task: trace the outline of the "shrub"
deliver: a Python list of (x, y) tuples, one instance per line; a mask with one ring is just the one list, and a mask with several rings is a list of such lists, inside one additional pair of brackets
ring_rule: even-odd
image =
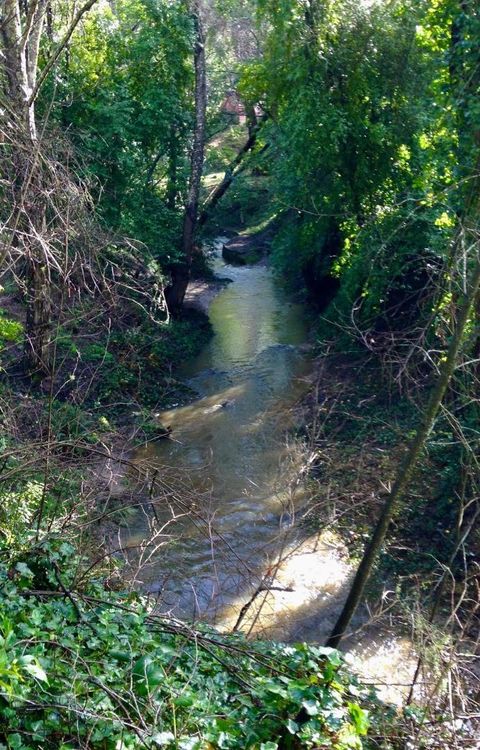
[(197, 630), (150, 615), (141, 599), (135, 594), (128, 597), (106, 591), (99, 582), (91, 581), (80, 591), (75, 591), (74, 580), (81, 564), (67, 540), (53, 539), (9, 566), (0, 565), (0, 589), (2, 593), (2, 617), (0, 621), (0, 744), (16, 750), (89, 748), (107, 750), (146, 748), (273, 750), (280, 748), (330, 748), (337, 750), (359, 749), (370, 724), (365, 706), (371, 704), (372, 694), (347, 672), (341, 655), (333, 650), (299, 644), (292, 647), (277, 643), (247, 642), (240, 636), (223, 636), (208, 627)]

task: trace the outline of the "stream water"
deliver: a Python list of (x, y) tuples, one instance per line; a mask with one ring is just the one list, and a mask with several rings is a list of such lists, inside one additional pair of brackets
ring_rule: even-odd
[[(299, 509), (306, 501), (304, 483), (301, 479), (302, 452), (285, 435), (299, 415), (294, 407), (309, 388), (312, 366), (308, 356), (308, 325), (306, 311), (286, 297), (265, 265), (234, 267), (223, 263), (218, 240), (214, 263), (217, 275), (232, 279), (214, 299), (208, 311), (215, 335), (197, 358), (183, 365), (180, 374), (200, 396), (192, 403), (159, 414), (159, 422), (172, 428), (171, 439), (151, 443), (135, 457), (138, 462), (153, 469), (157, 479), (151, 505), (145, 504), (129, 527), (124, 543), (133, 551), (129, 556), (133, 582), (156, 598), (159, 610), (181, 618), (206, 620), (229, 630), (235, 625), (243, 608), (242, 630), (282, 640), (323, 642), (335, 621), (351, 581), (352, 569), (340, 539), (331, 532), (311, 536), (294, 520)], [(413, 666), (410, 643), (390, 633), (369, 630), (357, 648), (364, 674), (391, 681), (392, 667), (400, 680), (407, 683)]]
[[(308, 336), (308, 324), (304, 309), (287, 298), (275, 284), (272, 273), (264, 264), (239, 268), (225, 264), (218, 248), (214, 261), (216, 274), (232, 279), (215, 298), (208, 311), (215, 334), (197, 358), (183, 365), (179, 373), (200, 396), (191, 404), (162, 413), (158, 420), (172, 428), (172, 439), (150, 444), (136, 458), (155, 466), (174, 483), (181, 477), (185, 500), (192, 505), (195, 514), (179, 518), (171, 524), (171, 509), (156, 506), (157, 515), (167, 527), (170, 545), (162, 545), (142, 570), (142, 585), (151, 592), (161, 593), (162, 603), (176, 615), (216, 618), (220, 610), (242, 594), (242, 589), (260, 576), (265, 562), (273, 556), (283, 529), (291, 526), (294, 512), (289, 484), (294, 458), (285, 441), (284, 432), (291, 419), (291, 408), (307, 388), (306, 378), (312, 366), (302, 350)], [(147, 533), (147, 515), (141, 513), (129, 530), (129, 545), (138, 543)], [(177, 516), (184, 509), (176, 507)]]

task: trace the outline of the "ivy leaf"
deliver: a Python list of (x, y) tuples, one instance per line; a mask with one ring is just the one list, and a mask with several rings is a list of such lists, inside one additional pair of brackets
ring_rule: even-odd
[(366, 735), (368, 731), (369, 725), (368, 712), (363, 709), (357, 704), (353, 703), (349, 703), (348, 708), (350, 717), (359, 735)]
[(295, 734), (297, 733), (299, 729), (299, 725), (294, 721), (290, 719), (289, 718), (286, 724), (288, 730), (291, 734)]
[(309, 716), (315, 716), (319, 714), (319, 707), (317, 701), (316, 701), (312, 699), (308, 699), (303, 701), (302, 704), (306, 711)]
[(9, 748), (11, 748), (11, 750), (20, 750), (22, 747), (22, 738), (20, 734), (16, 733), (15, 734), (11, 734), (7, 737)]
[(19, 572), (22, 577), (28, 579), (32, 579), (34, 576), (33, 572), (30, 569), (24, 562), (17, 562), (15, 566), (15, 569)]
[(161, 667), (155, 664), (151, 656), (142, 656), (136, 663), (133, 669), (133, 678), (137, 693), (142, 697), (145, 697), (156, 689), (164, 680), (164, 673)]
[(35, 657), (31, 655), (26, 655), (19, 658), (19, 663), (27, 673), (28, 673), (36, 679), (42, 682), (48, 683), (48, 678), (46, 673), (39, 663)]
[(162, 747), (171, 743), (175, 738), (173, 733), (169, 731), (162, 732), (158, 732), (152, 736), (152, 741), (158, 746)]

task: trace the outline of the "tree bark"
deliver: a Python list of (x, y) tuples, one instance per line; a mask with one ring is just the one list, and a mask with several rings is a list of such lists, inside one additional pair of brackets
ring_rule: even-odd
[(37, 259), (27, 265), (27, 283), (26, 300), (27, 304), (26, 323), (25, 357), (27, 369), (30, 374), (41, 375), (49, 374), (51, 362), (51, 306), (50, 283), (47, 264)]
[[(212, 212), (231, 185), (242, 170), (242, 163), (249, 152), (251, 152), (256, 145), (258, 134), (266, 118), (249, 129), (250, 134), (248, 139), (233, 161), (229, 165), (220, 184), (213, 191), (203, 209), (199, 219), (199, 225), (202, 226), (208, 221)], [(268, 143), (263, 149), (268, 148)]]
[(15, 135), (11, 141), (10, 168), (13, 172), (12, 186), (14, 209), (11, 222), (11, 244), (23, 255), (26, 312), (25, 365), (28, 372), (45, 374), (49, 371), (50, 327), (51, 300), (45, 258), (38, 240), (45, 230), (45, 209), (42, 193), (34, 103), (31, 97), (36, 84), (40, 43), (46, 12), (46, 0), (32, 0), (27, 12), (22, 19), (22, 7), (19, 0), (2, 0), (2, 44), (4, 56), (5, 91), (12, 108), (3, 116), (15, 124)]
[(168, 160), (168, 179), (166, 195), (166, 205), (170, 210), (174, 210), (177, 203), (178, 191), (178, 162), (179, 158), (178, 147), (178, 135), (176, 127), (174, 123), (171, 127), (170, 132)]
[(194, 58), (195, 80), (195, 122), (193, 143), (191, 159), (191, 168), (188, 195), (185, 209), (181, 247), (182, 253), (182, 260), (173, 268), (171, 284), (166, 290), (165, 294), (168, 307), (171, 313), (177, 312), (182, 308), (190, 276), (195, 237), (198, 220), (199, 199), (204, 160), (207, 92), (206, 77), (205, 41), (201, 11), (201, 0), (192, 0), (191, 10), (194, 22), (195, 36)]

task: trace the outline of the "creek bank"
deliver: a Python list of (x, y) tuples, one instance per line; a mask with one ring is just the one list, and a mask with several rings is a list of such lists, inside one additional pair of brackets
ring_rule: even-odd
[[(280, 587), (264, 593), (244, 621), (253, 634), (314, 642), (325, 638), (340, 613), (355, 570), (401, 464), (406, 445), (415, 431), (427, 389), (417, 394), (414, 406), (410, 394), (399, 394), (396, 384), (385, 385), (385, 374), (377, 358), (358, 349), (348, 355), (325, 345), (314, 363), (311, 388), (298, 407), (299, 428), (295, 434), (303, 450), (304, 476), (308, 489), (303, 507), (297, 514), (300, 545), (293, 539), (279, 562), (274, 582)], [(420, 653), (425, 663), (416, 683), (414, 698), (425, 705), (430, 700), (434, 674), (445, 667), (439, 645), (456, 636), (445, 632), (442, 610), (449, 612), (451, 591), (446, 587), (434, 625), (424, 626), (430, 616), (432, 597), (444, 565), (452, 570), (452, 588), (457, 587), (451, 557), (455, 542), (452, 536), (457, 510), (451, 499), (450, 468), (442, 446), (432, 441), (413, 479), (402, 513), (393, 521), (385, 548), (366, 592), (366, 598), (351, 624), (351, 635), (344, 640), (342, 648), (351, 651), (357, 673), (369, 681), (382, 684), (381, 696), (401, 705), (409, 693)], [(474, 653), (477, 634), (466, 598), (464, 618), (472, 623), (468, 632), (461, 631), (462, 651)], [(322, 542), (334, 534), (334, 550), (322, 549)], [(465, 683), (475, 683), (474, 668), (469, 668)], [(246, 597), (237, 606), (245, 606)]]

